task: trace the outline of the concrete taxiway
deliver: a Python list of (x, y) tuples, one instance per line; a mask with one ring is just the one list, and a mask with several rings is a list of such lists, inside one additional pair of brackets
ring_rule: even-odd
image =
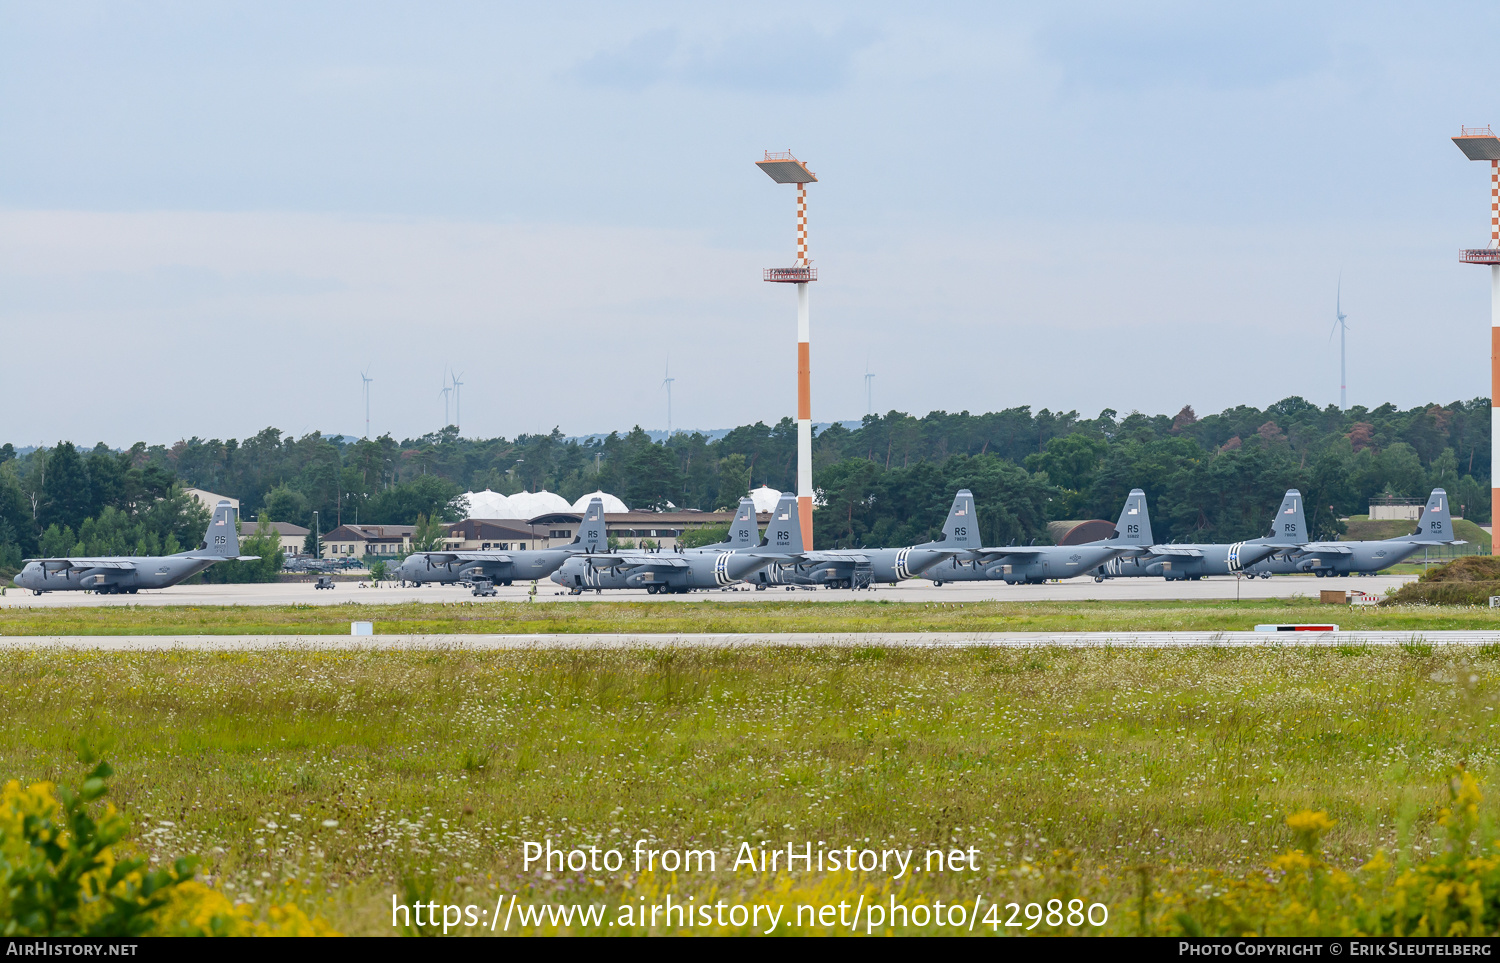
[(504, 650), (712, 648), (759, 647), (860, 647), (875, 646), (929, 648), (969, 647), (1166, 648), (1199, 647), (1263, 648), (1352, 646), (1391, 647), (1414, 644), (1475, 646), (1500, 644), (1500, 631), (1435, 631), (1281, 632), (1224, 631), (1220, 632), (854, 633), (561, 634), (498, 635), (494, 634), (395, 635), (360, 636), (328, 635), (0, 636), (0, 650), (182, 651), (291, 651), (388, 650), (466, 651)]
[[(1152, 578), (1112, 579), (1099, 583), (1087, 578), (1035, 585), (1010, 586), (996, 581), (950, 583), (938, 586), (922, 578), (863, 591), (822, 589), (789, 591), (783, 586), (756, 591), (743, 587), (678, 595), (648, 596), (643, 589), (571, 595), (549, 580), (538, 583), (535, 602), (552, 602), (614, 600), (672, 602), (713, 600), (726, 602), (887, 600), (900, 602), (1224, 600), (1316, 597), (1320, 590), (1360, 591), (1377, 597), (1417, 577), (1404, 575), (1337, 578), (1279, 576), (1269, 579), (1205, 578), (1199, 581), (1169, 581)], [(467, 588), (455, 584), (408, 587), (383, 582), (379, 587), (341, 581), (332, 590), (316, 590), (312, 583), (218, 584), (182, 585), (160, 590), (144, 590), (134, 595), (98, 595), (88, 592), (50, 592), (39, 596), (13, 586), (0, 599), (0, 608), (145, 605), (219, 606), (223, 605), (360, 604), (392, 604), (408, 602), (523, 601), (529, 597), (530, 582), (498, 587), (496, 597), (475, 598)]]

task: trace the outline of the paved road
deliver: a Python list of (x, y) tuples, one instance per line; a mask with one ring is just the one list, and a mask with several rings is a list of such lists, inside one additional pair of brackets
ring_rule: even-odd
[(540, 649), (712, 648), (758, 646), (1038, 647), (1042, 646), (1142, 648), (1203, 647), (1275, 648), (1285, 646), (1397, 646), (1419, 641), (1437, 645), (1475, 645), (1500, 643), (1500, 631), (1268, 633), (1228, 632), (963, 633), (828, 633), (667, 634), (431, 635), (347, 636), (320, 635), (252, 636), (0, 636), (0, 650), (31, 650), (53, 648), (110, 651), (151, 651), (174, 650), (225, 651), (261, 650), (306, 651), (380, 649), (453, 650)]
[[(672, 602), (713, 600), (731, 602), (774, 600), (838, 601), (876, 599), (908, 602), (1096, 600), (1106, 601), (1259, 599), (1317, 595), (1320, 590), (1357, 590), (1378, 595), (1411, 580), (1416, 576), (1382, 576), (1324, 579), (1307, 576), (1280, 576), (1269, 579), (1206, 578), (1195, 582), (1171, 582), (1154, 578), (1113, 579), (1102, 583), (1080, 579), (1041, 585), (1008, 586), (1002, 582), (962, 582), (936, 586), (922, 578), (870, 591), (769, 589), (761, 592), (745, 589), (701, 592), (672, 596), (648, 596), (643, 589), (570, 596), (549, 580), (537, 584), (537, 602), (559, 602), (582, 599)], [(495, 599), (476, 599), (462, 587), (429, 585), (418, 589), (397, 586), (361, 587), (359, 583), (340, 583), (332, 590), (316, 590), (311, 582), (238, 585), (187, 585), (123, 596), (59, 591), (38, 596), (12, 586), (0, 600), (0, 608), (33, 606), (60, 607), (95, 605), (256, 605), (429, 602), (478, 601), (521, 601), (528, 597), (529, 583), (497, 588)]]

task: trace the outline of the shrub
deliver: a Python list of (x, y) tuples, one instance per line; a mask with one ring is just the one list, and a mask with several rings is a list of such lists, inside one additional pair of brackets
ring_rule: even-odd
[(1475, 555), (1462, 557), (1444, 565), (1430, 568), (1419, 580), (1424, 583), (1463, 582), (1491, 582), (1500, 581), (1500, 557)]
[(196, 856), (179, 857), (169, 868), (153, 870), (122, 841), (129, 829), (128, 821), (107, 801), (98, 815), (92, 811), (108, 792), (107, 781), (114, 771), (102, 761), (86, 777), (77, 793), (45, 781), (25, 787), (13, 779), (0, 790), (0, 922), (6, 937), (336, 935), (322, 918), (310, 918), (296, 905), (272, 906), (262, 920), (251, 906), (232, 904), (222, 893), (195, 880)]
[(1192, 893), (1156, 894), (1157, 911), (1146, 928), (1157, 935), (1474, 937), (1500, 935), (1500, 853), (1493, 839), (1475, 840), (1481, 794), (1473, 774), (1458, 766), (1449, 781), (1450, 805), (1441, 811), (1439, 823), (1448, 830), (1446, 853), (1396, 873), (1381, 851), (1352, 875), (1328, 863), (1321, 854), (1320, 839), (1336, 823), (1324, 812), (1303, 811), (1287, 817), (1286, 824), (1296, 836), (1296, 848), (1272, 860), (1265, 873), (1236, 879), (1215, 875)]

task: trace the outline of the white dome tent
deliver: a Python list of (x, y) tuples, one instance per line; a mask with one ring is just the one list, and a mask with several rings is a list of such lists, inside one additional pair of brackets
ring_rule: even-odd
[(763, 484), (760, 488), (752, 490), (749, 494), (753, 501), (757, 513), (770, 512), (774, 510), (781, 496), (782, 492), (770, 488)]
[(514, 518), (508, 503), (509, 499), (505, 495), (487, 489), (481, 492), (466, 492), (462, 497), (466, 499), (468, 505), (467, 518), (480, 519)]
[(510, 513), (509, 517), (520, 519), (529, 519), (548, 514), (573, 512), (573, 508), (565, 499), (554, 493), (543, 490), (536, 492), (522, 492), (506, 497), (507, 507)]
[(603, 509), (606, 514), (628, 513), (630, 510), (622, 500), (611, 494), (599, 490), (582, 496), (573, 503), (572, 508), (573, 512), (582, 512), (586, 511), (590, 502), (593, 498), (598, 497), (603, 500)]

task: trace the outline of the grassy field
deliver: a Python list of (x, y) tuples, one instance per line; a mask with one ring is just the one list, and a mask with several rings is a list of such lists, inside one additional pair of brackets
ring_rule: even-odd
[[(1111, 908), (1103, 933), (1133, 933), (1141, 891), (1197, 891), (1205, 872), (1247, 873), (1291, 842), (1282, 817), (1305, 807), (1327, 810), (1337, 823), (1326, 839), (1332, 861), (1352, 868), (1381, 848), (1400, 857), (1433, 853), (1447, 767), (1462, 760), (1485, 781), (1496, 773), (1500, 649), (1414, 646), (1386, 649), (1124, 651), (1051, 649), (914, 651), (897, 649), (567, 652), (88, 653), (47, 650), (0, 652), (0, 685), (8, 724), (0, 730), (2, 778), (77, 780), (74, 746), (87, 737), (119, 770), (113, 799), (136, 820), (135, 843), (161, 858), (199, 852), (214, 883), (241, 900), (293, 899), (325, 914), (345, 933), (390, 934), (391, 896), (492, 905), (497, 894), (627, 904), (645, 894), (702, 900), (878, 898), (1013, 901), (1082, 898)], [(633, 841), (716, 850), (727, 863), (739, 841), (917, 848), (975, 847), (978, 869), (891, 882), (883, 876), (711, 874), (522, 871), (520, 843), (546, 838), (558, 845), (629, 848)], [(691, 620), (690, 606), (639, 607)]]
[(350, 620), (372, 620), (376, 634), (553, 633), (774, 633), (1247, 630), (1263, 622), (1311, 622), (1335, 619), (1345, 629), (1430, 631), (1460, 629), (1500, 629), (1500, 612), (1474, 607), (1401, 606), (1376, 608), (1321, 605), (1309, 599), (1230, 602), (1037, 602), (909, 603), (885, 601), (810, 603), (798, 601), (741, 603), (703, 602), (570, 602), (562, 605), (501, 602), (385, 605), (176, 607), (122, 606), (0, 610), (0, 636), (70, 635), (269, 634), (348, 634)]

